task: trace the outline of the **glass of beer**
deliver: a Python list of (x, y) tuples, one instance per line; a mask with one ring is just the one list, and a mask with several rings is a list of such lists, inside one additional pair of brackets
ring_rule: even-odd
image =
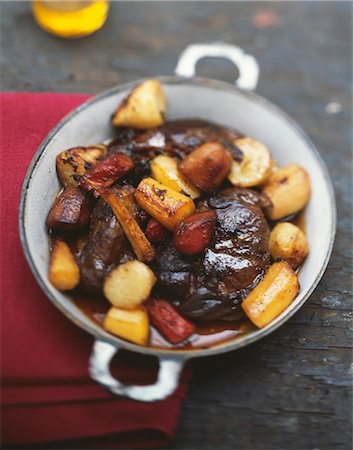
[(38, 25), (46, 31), (56, 36), (63, 38), (77, 38), (89, 35), (101, 28), (106, 20), (109, 8), (109, 4), (108, 0), (67, 0), (63, 1), (45, 0), (32, 0), (32, 9), (33, 15)]

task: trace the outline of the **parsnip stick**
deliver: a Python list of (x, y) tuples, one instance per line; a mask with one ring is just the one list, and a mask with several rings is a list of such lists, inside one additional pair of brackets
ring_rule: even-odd
[(155, 250), (141, 229), (139, 225), (129, 210), (124, 194), (123, 194), (118, 191), (113, 192), (111, 191), (101, 191), (100, 194), (105, 201), (109, 204), (123, 229), (126, 236), (130, 242), (138, 259), (141, 261), (152, 261), (155, 257)]

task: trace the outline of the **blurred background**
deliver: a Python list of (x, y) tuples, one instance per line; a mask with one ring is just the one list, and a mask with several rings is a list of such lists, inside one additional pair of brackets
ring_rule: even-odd
[[(351, 340), (346, 312), (351, 310), (351, 278), (344, 269), (351, 265), (352, 155), (352, 2), (182, 2), (111, 2), (106, 24), (95, 33), (80, 39), (59, 39), (43, 31), (34, 21), (29, 2), (1, 1), (1, 91), (89, 92), (93, 94), (117, 84), (139, 78), (173, 74), (179, 55), (188, 44), (199, 42), (222, 41), (235, 44), (257, 58), (261, 70), (257, 92), (279, 106), (296, 120), (314, 141), (327, 165), (334, 184), (338, 206), (338, 229), (334, 253), (324, 279), (301, 311), (276, 332), (247, 350), (195, 362), (194, 376), (184, 408), (176, 440), (169, 448), (234, 448), (235, 443), (241, 448), (265, 449), (274, 448), (351, 448), (351, 416), (350, 386)], [(236, 75), (233, 67), (228, 61), (204, 59), (197, 66), (198, 75), (233, 82)]]

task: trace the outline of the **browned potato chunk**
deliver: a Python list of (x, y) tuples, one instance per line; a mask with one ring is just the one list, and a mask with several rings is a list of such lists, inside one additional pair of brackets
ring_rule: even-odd
[(271, 158), (271, 154), (266, 146), (252, 138), (247, 137), (237, 139), (234, 143), (243, 152), (243, 158), (241, 162), (233, 161), (230, 172), (228, 176), (229, 181), (234, 185), (244, 187), (253, 187), (262, 184), (269, 177), (273, 163)]
[(310, 180), (306, 170), (296, 164), (290, 164), (280, 168), (272, 173), (270, 177), (263, 187), (263, 191), (270, 199), (273, 205), (273, 208), (269, 216), (271, 220), (277, 220), (288, 216), (299, 211), (306, 206), (310, 198), (311, 193)]
[(166, 98), (161, 84), (158, 80), (152, 79), (143, 82), (134, 88), (128, 97), (121, 104), (113, 116), (112, 121), (113, 126), (120, 127), (131, 127), (141, 129), (156, 127), (164, 123), (164, 115), (166, 111)]
[(79, 283), (80, 279), (80, 272), (74, 256), (69, 247), (62, 239), (58, 239), (54, 241), (52, 249), (49, 267), (49, 280), (54, 286), (56, 288), (61, 291), (73, 290)]
[(91, 209), (91, 204), (86, 193), (85, 193), (77, 187), (67, 186), (56, 199), (47, 217), (46, 226), (56, 231), (65, 232), (69, 232), (79, 230), (85, 227), (89, 224)]
[(194, 213), (195, 209), (195, 205), (192, 199), (158, 182), (151, 178), (144, 178), (135, 190), (135, 198), (139, 206), (165, 227), (172, 231), (180, 221)]
[(286, 261), (281, 261), (273, 264), (268, 270), (263, 280), (254, 288), (243, 302), (241, 306), (247, 316), (257, 327), (262, 328), (269, 324), (287, 308), (296, 296), (300, 288), (297, 276), (290, 266)]
[(307, 239), (303, 231), (293, 224), (289, 222), (283, 222), (276, 225), (271, 232), (269, 245), (271, 254), (274, 259), (281, 258), (286, 260), (294, 270), (301, 264), (308, 254), (309, 249)]
[(108, 274), (104, 282), (103, 290), (106, 297), (114, 306), (125, 309), (133, 309), (142, 304), (150, 295), (152, 289), (157, 280), (151, 269), (145, 264), (137, 260), (133, 260), (120, 265)]
[(134, 309), (126, 310), (114, 307), (111, 308), (106, 315), (104, 321), (103, 326), (107, 331), (124, 339), (140, 345), (147, 345), (149, 337), (149, 319), (145, 307), (141, 306)]
[(77, 187), (81, 177), (85, 174), (86, 170), (90, 168), (96, 163), (98, 159), (103, 158), (107, 153), (108, 149), (106, 145), (102, 144), (98, 144), (85, 147), (76, 147), (60, 153), (56, 159), (56, 168), (59, 179), (64, 186), (72, 186)]
[(205, 192), (209, 192), (220, 186), (228, 174), (231, 166), (232, 160), (230, 153), (226, 150), (217, 142), (207, 142), (193, 151), (182, 160), (178, 167), (181, 173), (192, 183), (197, 187)]

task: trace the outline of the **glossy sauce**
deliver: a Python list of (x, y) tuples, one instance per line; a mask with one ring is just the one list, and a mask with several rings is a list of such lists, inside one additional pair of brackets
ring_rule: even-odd
[[(154, 327), (150, 326), (150, 342), (148, 346), (159, 349), (172, 348), (189, 350), (194, 349), (198, 349), (209, 348), (215, 345), (229, 341), (255, 330), (256, 328), (248, 319), (244, 319), (234, 323), (228, 322), (221, 322), (204, 325), (200, 325), (196, 326), (196, 331), (188, 340), (176, 345), (170, 344)], [(104, 318), (106, 313), (111, 306), (107, 300), (102, 297), (88, 297), (79, 294), (72, 299), (77, 307), (92, 320), (99, 325), (103, 327)]]

